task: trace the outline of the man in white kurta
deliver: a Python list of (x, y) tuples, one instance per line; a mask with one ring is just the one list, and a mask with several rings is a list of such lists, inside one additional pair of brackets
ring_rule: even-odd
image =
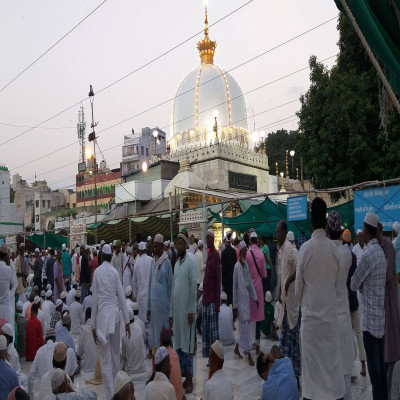
[(352, 262), (352, 257), (351, 252), (348, 246), (343, 246), (342, 241), (340, 238), (342, 221), (340, 214), (336, 211), (331, 211), (328, 216), (328, 235), (335, 245), (339, 256), (339, 270), (337, 283), (337, 314), (340, 337), (340, 351), (346, 388), (346, 392), (344, 398), (346, 400), (351, 399), (351, 374), (354, 358), (354, 339), (351, 321), (350, 310), (348, 296), (347, 281), (349, 272)]
[(144, 322), (146, 329), (146, 340), (149, 353), (151, 352), (152, 345), (151, 340), (150, 322), (147, 319), (147, 309), (149, 289), (149, 278), (150, 274), (153, 269), (153, 259), (146, 254), (146, 244), (143, 242), (139, 242), (139, 255), (135, 262), (134, 271), (132, 281), (132, 288), (136, 296), (136, 301), (139, 307), (139, 318)]
[(91, 315), (91, 308), (87, 308), (85, 315), (85, 322), (79, 335), (79, 338), (77, 354), (81, 359), (80, 364), (82, 372), (87, 373), (94, 372), (97, 355), (97, 347), (94, 341), (93, 334), (93, 329)]
[[(117, 272), (110, 263), (111, 259), (111, 247), (106, 244), (103, 248), (103, 264), (97, 268), (94, 273), (92, 290), (93, 300), (92, 318), (93, 322), (93, 335), (98, 347), (99, 353), (106, 400), (111, 400), (113, 392), (113, 381), (120, 367), (120, 323), (124, 324), (128, 336), (130, 336), (130, 332), (128, 312), (120, 278)], [(120, 310), (124, 321), (120, 321)]]
[(239, 323), (238, 328), (238, 338), (234, 353), (240, 358), (242, 358), (239, 350), (239, 346), (248, 353), (248, 361), (251, 366), (254, 365), (250, 352), (252, 349), (252, 334), (250, 316), (250, 296), (258, 306), (259, 302), (250, 274), (246, 258), (248, 249), (245, 242), (241, 240), (239, 247), (239, 261), (234, 265), (233, 282), (233, 308), (234, 318), (237, 318)]
[(174, 348), (179, 357), (182, 375), (186, 377), (186, 393), (191, 393), (193, 386), (192, 380), (193, 374), (193, 359), (195, 335), (195, 316), (197, 305), (196, 297), (197, 293), (197, 269), (196, 262), (193, 256), (190, 256), (186, 250), (188, 244), (188, 240), (184, 233), (179, 233), (177, 241), (178, 257), (174, 270), (174, 279), (171, 299), (170, 322), (171, 326), (173, 322), (174, 340)]
[(128, 311), (130, 323), (131, 334), (130, 338), (124, 336), (122, 339), (121, 364), (121, 368), (130, 376), (146, 372), (145, 359), (145, 345), (142, 333), (140, 327), (134, 324), (134, 316), (133, 311), (130, 307)]
[(81, 328), (84, 324), (84, 320), (83, 307), (81, 303), (80, 302), (80, 292), (81, 291), (77, 290), (75, 295), (75, 299), (71, 305), (70, 307), (71, 327), (71, 335), (77, 336), (80, 332)]
[(118, 273), (121, 282), (122, 284), (123, 266), (123, 260), (121, 252), (121, 241), (119, 240), (114, 240), (113, 245), (115, 252), (113, 256), (112, 257), (111, 263), (112, 265)]
[(227, 295), (224, 291), (221, 294), (221, 303), (220, 310), (218, 318), (219, 318), (219, 339), (224, 346), (233, 345), (236, 341), (233, 330), (233, 313), (231, 308), (227, 304)]
[(212, 400), (216, 399), (221, 400), (233, 400), (233, 392), (232, 383), (229, 377), (225, 375), (222, 369), (224, 361), (224, 347), (222, 343), (218, 340), (212, 344), (210, 348), (209, 363), (209, 370), (211, 377), (205, 384), (204, 389), (203, 400)]
[(6, 264), (6, 260), (8, 257), (8, 247), (4, 242), (0, 247), (0, 318), (5, 317), (9, 322), (13, 322), (13, 310), (12, 303), (10, 300), (10, 290), (12, 289), (14, 282), (14, 278), (12, 275), (12, 270), (10, 266)]
[(123, 278), (122, 280), (123, 284), (123, 288), (125, 291), (127, 287), (131, 285), (132, 275), (133, 270), (134, 266), (134, 259), (132, 256), (132, 248), (127, 246), (126, 251), (127, 252), (122, 255), (123, 261)]
[(51, 290), (47, 290), (46, 295), (46, 300), (42, 303), (41, 307), (44, 314), (44, 318), (46, 326), (46, 327), (50, 327), (50, 324), (52, 316), (55, 310), (55, 305), (51, 300), (52, 295), (52, 291)]
[(336, 301), (339, 269), (339, 258), (337, 249), (334, 243), (326, 237), (325, 229), (326, 225), (326, 214), (327, 210), (326, 203), (318, 197), (313, 200), (311, 210), (311, 223), (313, 230), (312, 238), (302, 245), (299, 252), (296, 274), (295, 287), (295, 292), (300, 302), (302, 315), (300, 333), (300, 337), (302, 361), (302, 390), (303, 398), (332, 400), (342, 398), (345, 392), (344, 376), (340, 351), (340, 343)]

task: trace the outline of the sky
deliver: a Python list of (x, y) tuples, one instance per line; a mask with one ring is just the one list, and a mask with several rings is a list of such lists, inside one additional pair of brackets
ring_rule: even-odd
[[(121, 160), (123, 137), (146, 126), (159, 127), (169, 133), (173, 98), (180, 82), (200, 61), (196, 43), (203, 38), (204, 18), (204, 0), (107, 0), (97, 10), (30, 68), (0, 93), (0, 163), (8, 167), (12, 175), (17, 172), (30, 183), (37, 179), (46, 179), (52, 190), (74, 186), (79, 156), (79, 147), (76, 127), (81, 100), (85, 110), (88, 129), (91, 121), (90, 103), (87, 96), (92, 83), (94, 91), (94, 116), (97, 126), (98, 144), (110, 168), (118, 168)], [(240, 84), (245, 93), (261, 86), (265, 86), (245, 96), (248, 110), (255, 114), (276, 108), (248, 120), (250, 130), (263, 128), (267, 133), (281, 129), (295, 130), (298, 122), (293, 116), (300, 107), (299, 101), (275, 108), (299, 98), (309, 88), (309, 69), (287, 76), (308, 66), (309, 56), (314, 55), (323, 60), (336, 55), (338, 36), (336, 19), (272, 51), (267, 51), (300, 34), (338, 15), (338, 11), (333, 0), (287, 0), (283, 1), (253, 0), (208, 0), (209, 38), (218, 42), (214, 62), (231, 74)], [(61, 1), (46, 0), (36, 1), (21, 0), (17, 2), (0, 1), (0, 47), (1, 61), (0, 90), (10, 81), (104, 1), (65, 0)], [(211, 27), (211, 25), (243, 5), (241, 9)], [(336, 61), (334, 57), (323, 62), (330, 68)], [(239, 67), (239, 65), (265, 52), (262, 56)], [(39, 128), (29, 129), (45, 121)], [(129, 73), (129, 76), (108, 87)], [(198, 33), (195, 37), (175, 47)]]

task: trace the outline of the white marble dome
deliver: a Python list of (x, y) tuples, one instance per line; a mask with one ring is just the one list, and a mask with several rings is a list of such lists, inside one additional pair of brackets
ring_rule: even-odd
[(213, 114), (213, 110), (218, 110), (218, 127), (236, 126), (248, 130), (246, 105), (242, 90), (236, 80), (228, 73), (224, 72), (221, 68), (214, 64), (203, 64), (190, 72), (182, 81), (176, 93), (174, 101), (173, 108), (171, 136), (181, 132), (195, 129), (212, 131), (215, 121)]

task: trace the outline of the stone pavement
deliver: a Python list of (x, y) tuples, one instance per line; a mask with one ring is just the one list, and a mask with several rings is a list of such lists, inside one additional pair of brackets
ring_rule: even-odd
[[(240, 360), (233, 354), (234, 346), (225, 346), (225, 361), (223, 369), (226, 375), (229, 376), (233, 384), (234, 400), (259, 400), (261, 395), (261, 389), (263, 381), (259, 377), (256, 370), (256, 366), (250, 367), (245, 358)], [(198, 352), (194, 359), (194, 389), (192, 394), (187, 396), (187, 400), (200, 400), (203, 394), (204, 383), (208, 377), (207, 359), (201, 357), (201, 337), (197, 337), (197, 346)], [(361, 365), (358, 361), (354, 363), (353, 374), (356, 378), (352, 384), (352, 394), (354, 400), (368, 400), (372, 399), (372, 390), (368, 376), (362, 377), (359, 373), (361, 369)], [(96, 391), (99, 400), (104, 400), (104, 393), (102, 385), (86, 385), (84, 380), (93, 377), (80, 375), (76, 376), (74, 384), (77, 389), (86, 390), (92, 389)], [(149, 374), (139, 379), (134, 379), (135, 395), (137, 400), (144, 400), (145, 382), (150, 374), (151, 366), (151, 361), (146, 359), (146, 364), (149, 370)], [(265, 339), (261, 339), (261, 350), (265, 352), (270, 350), (271, 346), (278, 343)], [(31, 363), (22, 358), (21, 361), (21, 367), (22, 371), (28, 374)], [(256, 361), (256, 357), (253, 353), (253, 360)]]

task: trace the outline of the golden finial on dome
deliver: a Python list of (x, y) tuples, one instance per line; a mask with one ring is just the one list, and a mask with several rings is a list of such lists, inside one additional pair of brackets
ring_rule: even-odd
[(208, 36), (208, 23), (207, 8), (205, 8), (205, 27), (204, 31), (205, 35), (204, 39), (198, 42), (197, 47), (200, 53), (201, 63), (204, 64), (213, 64), (213, 59), (215, 51), (215, 49), (217, 45), (216, 41), (211, 41)]

